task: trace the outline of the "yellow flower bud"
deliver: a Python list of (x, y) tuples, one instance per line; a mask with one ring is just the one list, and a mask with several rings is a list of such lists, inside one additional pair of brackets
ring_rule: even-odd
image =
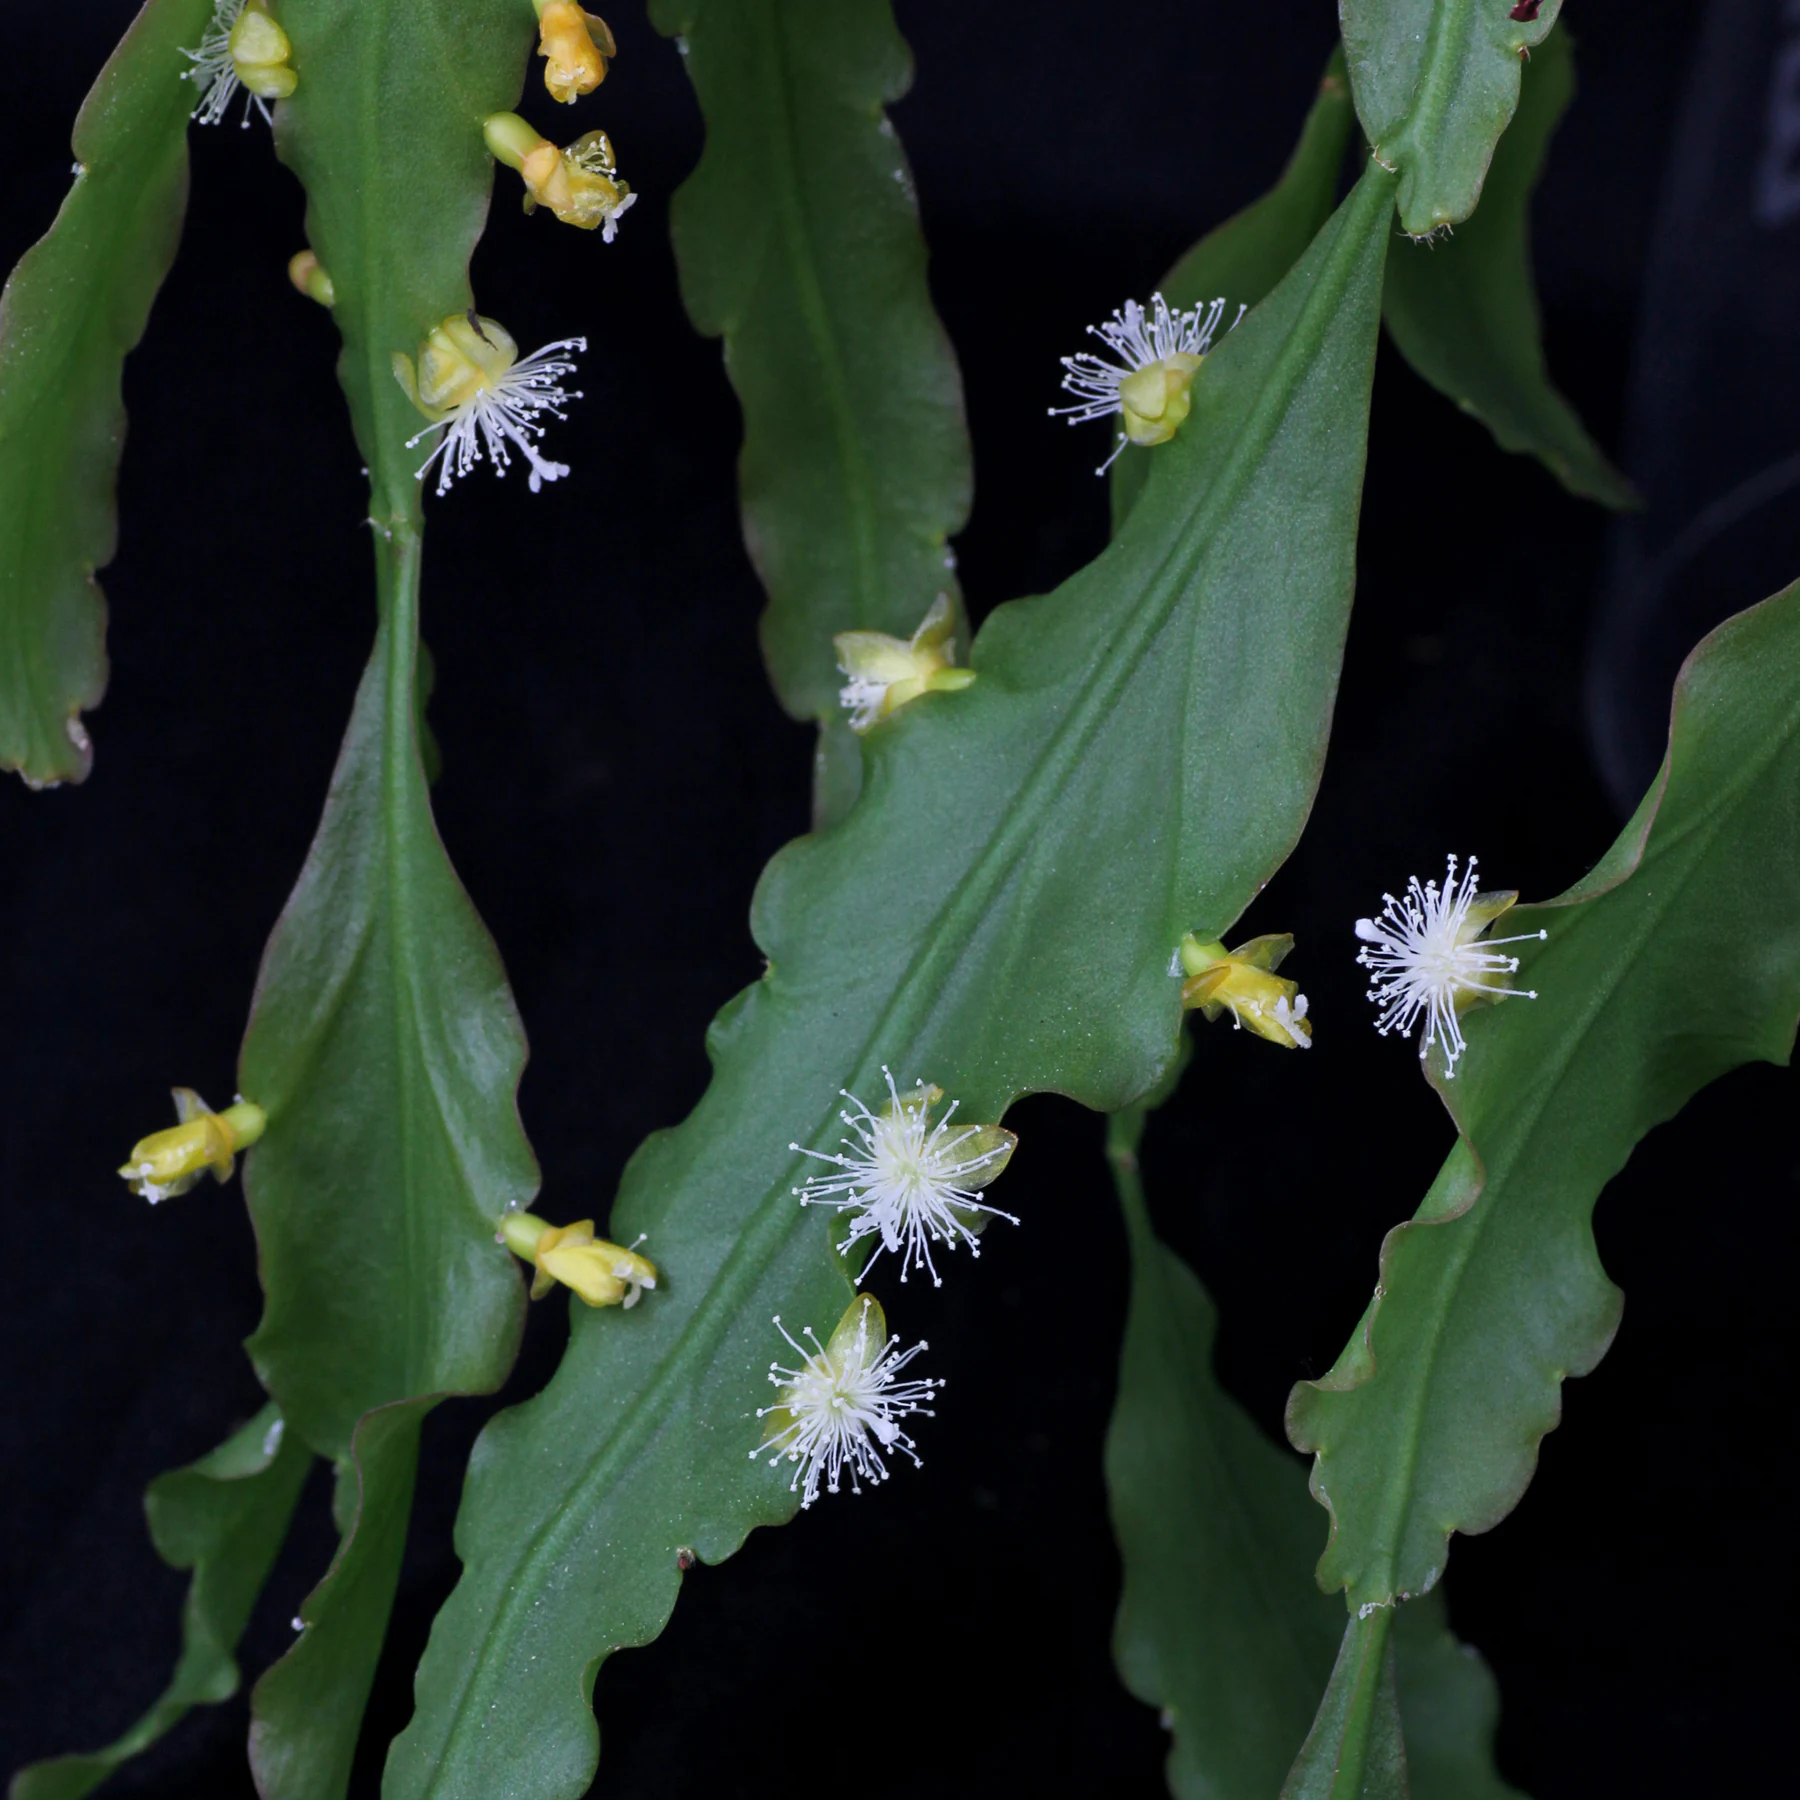
[(947, 594), (939, 594), (911, 638), (905, 641), (876, 631), (850, 631), (834, 636), (839, 669), (849, 680), (840, 691), (840, 703), (851, 712), (851, 729), (861, 733), (923, 693), (961, 690), (976, 681), (975, 671), (955, 666), (954, 619)]
[(545, 86), (554, 100), (567, 104), (598, 87), (607, 75), (607, 60), (618, 53), (607, 22), (568, 0), (534, 0), (540, 21), (540, 55), (546, 59)]
[(139, 1140), (118, 1172), (135, 1192), (153, 1203), (189, 1191), (209, 1168), (220, 1182), (229, 1178), (235, 1169), (235, 1153), (255, 1143), (263, 1134), (267, 1117), (259, 1106), (240, 1100), (221, 1114), (214, 1114), (193, 1089), (179, 1088), (172, 1090), (179, 1124)]
[(655, 1289), (659, 1275), (654, 1265), (634, 1250), (595, 1237), (591, 1218), (556, 1228), (532, 1213), (511, 1211), (500, 1222), (500, 1238), (516, 1255), (536, 1268), (530, 1298), (539, 1299), (558, 1283), (570, 1287), (590, 1308), (620, 1305), (627, 1310), (636, 1305), (644, 1288)]
[(637, 199), (619, 173), (610, 140), (602, 130), (586, 133), (565, 149), (559, 149), (516, 114), (494, 114), (484, 122), (484, 139), (495, 158), (520, 172), (526, 186), (525, 209), (529, 213), (542, 203), (561, 220), (586, 230), (604, 227), (604, 241), (610, 243), (617, 234), (617, 221)]
[(1273, 973), (1293, 948), (1294, 939), (1288, 934), (1258, 936), (1228, 952), (1221, 942), (1202, 940), (1189, 932), (1179, 946), (1179, 965), (1186, 978), (1181, 991), (1184, 1008), (1201, 1010), (1210, 1022), (1229, 1010), (1237, 1026), (1287, 1048), (1309, 1048), (1313, 1029), (1307, 1017), (1307, 1002), (1296, 983)]
[(303, 295), (328, 308), (335, 304), (335, 289), (330, 277), (312, 250), (308, 248), (296, 253), (288, 263), (288, 272), (291, 283)]
[(297, 76), (287, 63), (292, 49), (285, 32), (270, 14), (265, 0), (248, 0), (232, 29), (227, 43), (238, 82), (251, 94), (262, 100), (287, 98), (296, 90)]

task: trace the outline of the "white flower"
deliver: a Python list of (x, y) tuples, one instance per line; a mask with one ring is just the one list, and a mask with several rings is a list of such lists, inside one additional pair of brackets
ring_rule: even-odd
[(1383, 1008), (1376, 1027), (1382, 1035), (1395, 1030), (1408, 1036), (1422, 1014), (1427, 1022), (1419, 1053), (1422, 1060), (1434, 1041), (1443, 1044), (1449, 1079), (1466, 1047), (1459, 1023), (1459, 1012), (1478, 999), (1507, 996), (1537, 998), (1536, 990), (1516, 990), (1490, 979), (1519, 969), (1519, 958), (1502, 953), (1496, 946), (1547, 938), (1545, 930), (1502, 939), (1481, 939), (1481, 935), (1516, 901), (1515, 892), (1478, 895), (1475, 885), (1477, 860), (1471, 856), (1459, 881), (1456, 856), (1448, 857), (1445, 886), (1413, 877), (1403, 898), (1385, 895), (1381, 917), (1356, 921), (1355, 933), (1366, 945), (1356, 959), (1374, 975), (1367, 996)]
[(778, 1314), (773, 1322), (802, 1361), (796, 1370), (772, 1362), (769, 1379), (782, 1390), (776, 1405), (758, 1410), (757, 1418), (770, 1417), (762, 1449), (773, 1448), (771, 1467), (783, 1457), (798, 1465), (789, 1492), (804, 1486), (802, 1507), (810, 1507), (817, 1498), (822, 1472), (829, 1492), (838, 1493), (842, 1468), (849, 1465), (853, 1492), (861, 1492), (859, 1477), (878, 1483), (889, 1476), (881, 1451), (901, 1450), (920, 1466), (914, 1442), (895, 1421), (914, 1412), (933, 1416), (926, 1402), (945, 1382), (931, 1379), (897, 1380), (900, 1371), (928, 1346), (923, 1340), (905, 1352), (888, 1340), (883, 1310), (871, 1296), (862, 1295), (844, 1313), (827, 1345), (821, 1345), (809, 1326), (804, 1334), (815, 1346), (810, 1352), (783, 1327)]
[(846, 1090), (840, 1090), (856, 1111), (839, 1114), (855, 1135), (841, 1140), (849, 1154), (823, 1153), (790, 1143), (790, 1149), (833, 1165), (837, 1173), (816, 1176), (792, 1190), (804, 1205), (820, 1203), (856, 1213), (844, 1247), (878, 1234), (880, 1241), (858, 1278), (860, 1283), (883, 1251), (902, 1251), (902, 1282), (913, 1265), (925, 1267), (941, 1287), (929, 1248), (934, 1240), (953, 1250), (960, 1240), (979, 1256), (978, 1239), (961, 1214), (983, 1213), (1017, 1223), (1015, 1216), (980, 1203), (976, 1192), (1000, 1174), (1016, 1146), (1016, 1136), (995, 1125), (967, 1125), (952, 1131), (955, 1102), (933, 1123), (931, 1111), (943, 1091), (922, 1081), (902, 1097), (887, 1066), (882, 1066), (891, 1102), (877, 1115)]
[[(216, 0), (211, 24), (195, 49), (180, 52), (194, 65), (182, 73), (182, 78), (194, 82), (201, 90), (201, 96), (191, 116), (204, 126), (218, 124), (242, 84), (230, 48), (231, 32), (244, 7), (245, 0)], [(242, 126), (248, 129), (252, 106), (262, 113), (266, 123), (272, 120), (265, 102), (247, 93)]]
[[(1120, 414), (1126, 422), (1110, 457), (1096, 472), (1103, 474), (1128, 441), (1148, 445), (1166, 442), (1187, 417), (1191, 379), (1212, 343), (1227, 304), (1223, 297), (1180, 313), (1172, 313), (1162, 295), (1155, 293), (1149, 311), (1132, 299), (1103, 324), (1088, 327), (1089, 334), (1100, 338), (1117, 361), (1086, 352), (1063, 358), (1063, 389), (1078, 397), (1073, 405), (1050, 409), (1050, 416), (1066, 416), (1073, 425)], [(1234, 328), (1247, 309), (1240, 305)]]
[(515, 340), (491, 319), (451, 317), (433, 332), (422, 351), (415, 379), (410, 359), (395, 357), (396, 377), (434, 422), (408, 441), (409, 449), (440, 429), (444, 434), (417, 473), (422, 478), (439, 462), (438, 495), (445, 493), (455, 478), (467, 475), (484, 453), (498, 475), (510, 466), (509, 442), (529, 463), (531, 492), (570, 473), (569, 466), (545, 459), (536, 448), (546, 429), (538, 420), (540, 413), (564, 420), (563, 405), (583, 396), (560, 385), (577, 367), (566, 352), (587, 350), (586, 338), (560, 339), (519, 360)]

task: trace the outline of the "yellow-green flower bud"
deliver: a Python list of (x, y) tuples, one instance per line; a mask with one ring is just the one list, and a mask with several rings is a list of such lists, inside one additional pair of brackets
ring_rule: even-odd
[(263, 1134), (267, 1117), (259, 1106), (240, 1100), (221, 1114), (214, 1114), (193, 1089), (173, 1089), (178, 1125), (146, 1136), (135, 1145), (119, 1172), (134, 1192), (154, 1203), (189, 1191), (208, 1169), (222, 1182), (234, 1172), (236, 1152), (255, 1143)]
[(1190, 408), (1190, 387), (1203, 358), (1197, 354), (1178, 353), (1134, 371), (1119, 382), (1118, 392), (1124, 430), (1130, 442), (1141, 445), (1154, 445), (1169, 441), (1186, 418)]
[(530, 1298), (539, 1299), (558, 1283), (567, 1286), (592, 1308), (619, 1305), (628, 1310), (637, 1304), (643, 1290), (657, 1287), (658, 1269), (634, 1250), (596, 1237), (591, 1218), (556, 1228), (530, 1212), (508, 1212), (500, 1221), (499, 1238), (521, 1259), (536, 1268)]
[(411, 359), (397, 353), (394, 359), (395, 376), (425, 416), (437, 422), (453, 417), (504, 377), (518, 359), (518, 346), (508, 332), (493, 319), (471, 314), (450, 316), (432, 330), (421, 347), (415, 370)]
[(335, 289), (330, 277), (312, 250), (308, 248), (296, 253), (288, 263), (288, 272), (291, 283), (303, 295), (328, 308), (335, 304)]
[(251, 94), (262, 100), (287, 98), (295, 91), (298, 77), (288, 63), (292, 48), (286, 34), (268, 11), (266, 0), (248, 0), (232, 29), (227, 43), (238, 82)]
[(839, 670), (849, 679), (840, 692), (840, 703), (851, 713), (850, 727), (860, 734), (925, 692), (956, 691), (975, 682), (975, 671), (955, 666), (954, 618), (947, 594), (939, 594), (911, 638), (905, 641), (876, 631), (850, 631), (834, 636)]
[(1185, 977), (1181, 997), (1185, 1008), (1201, 1010), (1210, 1022), (1229, 1010), (1236, 1025), (1286, 1048), (1309, 1048), (1312, 1032), (1307, 1001), (1296, 983), (1274, 973), (1295, 944), (1291, 934), (1262, 935), (1227, 951), (1221, 942), (1202, 940), (1189, 932), (1179, 945), (1179, 967)]
[(552, 98), (560, 103), (570, 103), (597, 88), (607, 75), (607, 61), (618, 53), (607, 22), (568, 0), (534, 0), (540, 23), (539, 54), (546, 59), (545, 85)]

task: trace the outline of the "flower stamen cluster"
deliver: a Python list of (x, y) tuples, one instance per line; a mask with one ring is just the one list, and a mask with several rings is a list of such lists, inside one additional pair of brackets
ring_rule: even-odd
[(410, 449), (438, 430), (444, 434), (417, 473), (421, 480), (436, 462), (440, 466), (436, 492), (441, 495), (485, 455), (499, 476), (511, 465), (510, 443), (529, 464), (531, 492), (570, 473), (569, 466), (546, 460), (536, 448), (545, 431), (540, 414), (565, 419), (564, 404), (582, 395), (560, 385), (577, 367), (565, 352), (587, 350), (586, 338), (558, 340), (519, 360), (515, 339), (493, 320), (471, 315), (453, 315), (432, 331), (421, 350), (416, 371), (410, 357), (394, 356), (395, 377), (432, 424), (407, 441)]
[(1423, 1060), (1434, 1042), (1443, 1045), (1448, 1080), (1467, 1047), (1459, 1023), (1461, 1013), (1473, 1004), (1508, 997), (1538, 998), (1536, 991), (1515, 989), (1493, 979), (1519, 970), (1519, 957), (1505, 953), (1501, 946), (1547, 938), (1545, 929), (1498, 940), (1481, 936), (1517, 901), (1516, 892), (1479, 893), (1476, 888), (1477, 859), (1471, 856), (1459, 879), (1455, 855), (1448, 857), (1445, 885), (1412, 877), (1403, 897), (1386, 894), (1381, 915), (1356, 921), (1355, 933), (1365, 943), (1356, 960), (1373, 974), (1367, 997), (1383, 1009), (1377, 1021), (1378, 1032), (1410, 1035), (1421, 1017), (1426, 1022), (1418, 1053)]
[(861, 1295), (846, 1310), (827, 1343), (821, 1344), (809, 1326), (804, 1332), (810, 1351), (774, 1317), (777, 1329), (800, 1359), (798, 1368), (771, 1363), (768, 1379), (781, 1390), (776, 1405), (758, 1409), (756, 1417), (767, 1420), (762, 1447), (749, 1453), (753, 1460), (768, 1449), (771, 1468), (784, 1457), (796, 1465), (789, 1492), (802, 1491), (802, 1508), (815, 1504), (823, 1477), (826, 1492), (838, 1493), (844, 1468), (849, 1468), (852, 1491), (860, 1493), (862, 1479), (876, 1485), (889, 1477), (883, 1452), (901, 1451), (919, 1466), (915, 1443), (896, 1421), (914, 1413), (933, 1416), (927, 1401), (945, 1382), (929, 1378), (900, 1381), (900, 1372), (928, 1346), (923, 1340), (906, 1351), (888, 1339), (884, 1312), (872, 1296)]
[[(1072, 425), (1119, 415), (1124, 425), (1112, 453), (1095, 472), (1103, 475), (1128, 442), (1149, 446), (1169, 441), (1189, 414), (1193, 379), (1215, 338), (1227, 304), (1223, 297), (1175, 314), (1160, 293), (1155, 293), (1148, 310), (1132, 299), (1101, 325), (1087, 327), (1111, 351), (1111, 359), (1087, 351), (1063, 359), (1063, 389), (1077, 397), (1073, 405), (1048, 409), (1052, 417), (1067, 417)], [(1247, 309), (1241, 305), (1233, 329)]]
[(288, 37), (270, 13), (265, 0), (216, 0), (212, 20), (196, 48), (181, 50), (192, 66), (182, 73), (182, 79), (193, 81), (202, 92), (191, 116), (202, 125), (219, 124), (240, 88), (247, 96), (241, 125), (247, 129), (253, 107), (272, 123), (267, 101), (292, 95), (298, 78), (289, 64), (291, 49)]
[(1016, 1217), (980, 1202), (978, 1191), (1002, 1173), (1017, 1143), (1015, 1135), (993, 1124), (954, 1125), (955, 1101), (934, 1121), (933, 1110), (944, 1097), (941, 1089), (921, 1081), (903, 1095), (886, 1065), (882, 1066), (891, 1101), (877, 1114), (846, 1090), (841, 1093), (854, 1110), (839, 1113), (854, 1135), (841, 1140), (845, 1153), (820, 1152), (792, 1143), (789, 1149), (832, 1166), (833, 1173), (817, 1175), (792, 1191), (804, 1205), (824, 1204), (855, 1215), (844, 1243), (845, 1250), (867, 1237), (879, 1240), (857, 1279), (861, 1282), (884, 1251), (902, 1253), (901, 1281), (915, 1265), (927, 1270), (935, 1286), (943, 1285), (930, 1254), (933, 1242), (953, 1250), (961, 1243), (980, 1255), (971, 1216), (986, 1215), (1017, 1223)]

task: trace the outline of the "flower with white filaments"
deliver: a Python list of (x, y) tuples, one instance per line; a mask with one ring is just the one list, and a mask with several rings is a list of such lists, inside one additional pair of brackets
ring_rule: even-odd
[(582, 394), (562, 387), (561, 380), (575, 372), (576, 364), (565, 352), (587, 350), (587, 339), (580, 337), (550, 343), (479, 386), (451, 415), (428, 426), (406, 442), (411, 449), (440, 429), (445, 433), (417, 473), (422, 480), (434, 463), (440, 463), (436, 493), (443, 496), (454, 479), (466, 476), (485, 453), (498, 476), (510, 466), (509, 440), (530, 465), (529, 488), (535, 494), (544, 483), (570, 474), (570, 467), (544, 458), (535, 445), (546, 433), (537, 416), (546, 413), (560, 420), (567, 419), (562, 407)]
[(880, 1304), (865, 1294), (854, 1301), (824, 1346), (809, 1327), (804, 1334), (814, 1346), (810, 1351), (786, 1330), (777, 1314), (773, 1322), (801, 1360), (798, 1369), (771, 1363), (769, 1379), (782, 1390), (776, 1405), (757, 1410), (758, 1419), (774, 1416), (762, 1448), (749, 1452), (752, 1460), (768, 1449), (771, 1468), (784, 1457), (797, 1465), (789, 1491), (802, 1490), (803, 1509), (817, 1501), (822, 1476), (828, 1493), (838, 1493), (843, 1470), (848, 1465), (853, 1492), (861, 1493), (860, 1479), (876, 1484), (889, 1478), (882, 1452), (899, 1450), (920, 1467), (916, 1446), (896, 1421), (913, 1413), (934, 1416), (925, 1402), (946, 1384), (940, 1379), (898, 1380), (901, 1371), (927, 1346), (923, 1340), (904, 1352), (888, 1338)]
[(979, 1239), (961, 1214), (980, 1213), (1018, 1223), (1014, 1216), (980, 1202), (977, 1191), (1001, 1173), (1017, 1142), (1013, 1134), (993, 1125), (952, 1125), (956, 1101), (933, 1122), (932, 1110), (943, 1091), (921, 1081), (903, 1097), (886, 1065), (882, 1066), (891, 1102), (876, 1114), (845, 1089), (840, 1092), (854, 1110), (839, 1113), (854, 1135), (841, 1140), (847, 1154), (820, 1152), (792, 1143), (789, 1149), (833, 1166), (833, 1173), (817, 1175), (792, 1191), (804, 1205), (825, 1204), (856, 1214), (844, 1243), (845, 1249), (870, 1236), (880, 1240), (858, 1277), (860, 1283), (883, 1251), (902, 1253), (901, 1281), (915, 1265), (926, 1268), (936, 1286), (943, 1285), (930, 1255), (933, 1241), (953, 1250), (961, 1243), (979, 1256)]
[(1449, 1079), (1466, 1048), (1458, 1012), (1473, 1001), (1506, 997), (1538, 998), (1535, 990), (1518, 990), (1493, 979), (1518, 971), (1519, 959), (1498, 946), (1547, 938), (1545, 929), (1499, 940), (1480, 937), (1514, 902), (1515, 894), (1480, 895), (1475, 886), (1477, 860), (1471, 856), (1459, 880), (1455, 855), (1448, 857), (1445, 885), (1411, 878), (1404, 896), (1385, 895), (1381, 916), (1357, 920), (1354, 932), (1365, 943), (1356, 960), (1373, 974), (1367, 997), (1382, 1007), (1376, 1029), (1410, 1035), (1421, 1016), (1426, 1022), (1419, 1053), (1422, 1060), (1434, 1041), (1443, 1044)]
[[(1130, 299), (1105, 322), (1087, 329), (1111, 351), (1111, 359), (1087, 351), (1062, 358), (1064, 390), (1076, 396), (1075, 404), (1049, 409), (1050, 415), (1078, 424), (1118, 415), (1126, 420), (1112, 453), (1095, 473), (1104, 474), (1129, 441), (1148, 444), (1166, 441), (1187, 415), (1187, 388), (1202, 358), (1209, 352), (1226, 308), (1224, 297), (1182, 312), (1171, 312), (1161, 292), (1153, 294), (1149, 309)], [(1158, 369), (1162, 377), (1143, 392), (1145, 371)], [(1247, 309), (1240, 305), (1234, 328)], [(1140, 401), (1151, 409), (1141, 413)]]
[[(213, 19), (195, 50), (181, 50), (193, 66), (182, 73), (182, 78), (196, 83), (202, 94), (191, 116), (202, 125), (219, 124), (242, 83), (229, 45), (232, 32), (246, 0), (216, 0)], [(272, 116), (265, 102), (247, 91), (242, 126), (248, 129), (252, 107), (261, 112), (265, 122), (272, 123)]]

